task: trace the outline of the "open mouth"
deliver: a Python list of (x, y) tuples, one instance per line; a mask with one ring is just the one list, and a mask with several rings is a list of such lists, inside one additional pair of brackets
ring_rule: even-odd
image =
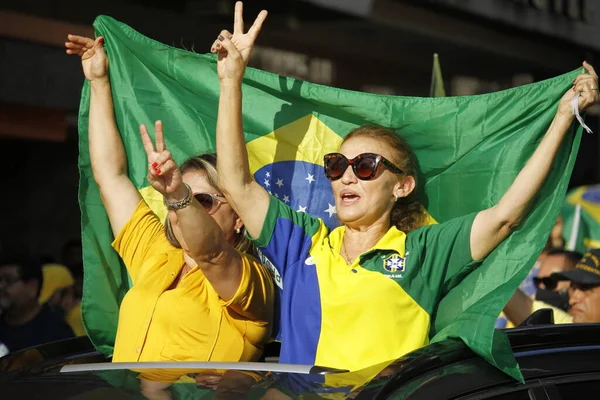
[(360, 196), (358, 196), (355, 192), (349, 191), (342, 191), (341, 195), (340, 196), (342, 205), (347, 206), (351, 205), (359, 201), (360, 200)]

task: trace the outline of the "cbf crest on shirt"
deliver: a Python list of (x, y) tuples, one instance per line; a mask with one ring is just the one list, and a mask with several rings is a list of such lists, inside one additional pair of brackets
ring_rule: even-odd
[(389, 277), (398, 278), (402, 278), (401, 273), (404, 272), (405, 266), (405, 259), (398, 254), (393, 254), (383, 259), (383, 268), (392, 275)]

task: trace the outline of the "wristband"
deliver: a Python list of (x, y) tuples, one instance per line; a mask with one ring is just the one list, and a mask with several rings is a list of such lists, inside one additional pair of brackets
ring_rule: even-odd
[(181, 209), (182, 209), (190, 205), (193, 199), (193, 194), (191, 189), (189, 185), (184, 183), (184, 185), (186, 188), (187, 192), (185, 198), (182, 200), (170, 203), (165, 199), (163, 199), (163, 202), (166, 208), (171, 211), (175, 211)]

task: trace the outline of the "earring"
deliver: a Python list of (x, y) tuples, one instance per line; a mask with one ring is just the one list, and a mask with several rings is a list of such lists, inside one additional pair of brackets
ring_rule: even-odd
[(395, 194), (395, 201), (398, 201), (398, 197), (399, 198), (397, 194)]
[(237, 228), (236, 230), (236, 234), (239, 234), (241, 232), (240, 228)]

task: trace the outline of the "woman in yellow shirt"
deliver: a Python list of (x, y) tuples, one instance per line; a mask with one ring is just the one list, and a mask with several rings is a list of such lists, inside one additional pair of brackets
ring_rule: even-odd
[(270, 335), (274, 288), (269, 274), (257, 260), (248, 254), (251, 246), (242, 231), (243, 223), (220, 192), (217, 181), (215, 155), (204, 155), (189, 159), (179, 169), (166, 148), (160, 121), (155, 124), (156, 147), (152, 142), (144, 125), (139, 128), (148, 158), (148, 182), (162, 195), (169, 211), (165, 227), (151, 210), (128, 177), (126, 154), (115, 121), (108, 69), (108, 61), (102, 45), (104, 38), (93, 39), (69, 35), (66, 53), (81, 55), (84, 75), (90, 82), (89, 148), (93, 173), (101, 194), (115, 238), (113, 246), (122, 258), (133, 283), (121, 305), (113, 361), (251, 361), (257, 359)]

